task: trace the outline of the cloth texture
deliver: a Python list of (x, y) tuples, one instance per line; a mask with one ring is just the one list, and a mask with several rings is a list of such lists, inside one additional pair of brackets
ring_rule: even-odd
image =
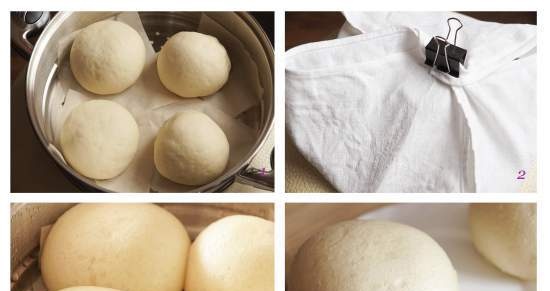
[(336, 191), (323, 177), (303, 156), (298, 150), (290, 137), (286, 134), (285, 145), (285, 192), (290, 193), (332, 193)]
[[(485, 22), (454, 13), (438, 12), (421, 13), (417, 12), (345, 12), (347, 22), (341, 31), (339, 39), (307, 44), (289, 50), (286, 55), (286, 124), (288, 132), (300, 153), (340, 192), (518, 192), (526, 189), (525, 184), (533, 185), (536, 176), (536, 26)], [(425, 45), (436, 35), (446, 36), (448, 17), (458, 17), (464, 25), (457, 35), (457, 45), (468, 50), (465, 63), (460, 69), (460, 78), (455, 78), (425, 65)], [(524, 171), (523, 179), (517, 178)]]

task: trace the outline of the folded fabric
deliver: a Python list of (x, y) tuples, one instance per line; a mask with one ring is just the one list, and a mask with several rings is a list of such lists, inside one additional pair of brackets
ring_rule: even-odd
[[(339, 192), (517, 192), (536, 177), (536, 25), (508, 25), (479, 21), (459, 14), (438, 12), (344, 13), (348, 22), (339, 35), (362, 34), (333, 40), (303, 45), (289, 50), (286, 56), (286, 126), (299, 151)], [(455, 78), (424, 65), (426, 44), (436, 35), (446, 36), (448, 17), (458, 17), (464, 24), (457, 37), (457, 45), (468, 50), (465, 64), (460, 68), (460, 78)]]

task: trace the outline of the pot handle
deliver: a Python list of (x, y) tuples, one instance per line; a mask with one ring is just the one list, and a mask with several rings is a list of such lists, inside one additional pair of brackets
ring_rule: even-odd
[(274, 191), (274, 149), (272, 149), (270, 157), (270, 162), (271, 170), (261, 169), (250, 167), (245, 168), (237, 174), (237, 181), (240, 183), (252, 186), (263, 190), (270, 191)]
[(28, 39), (43, 29), (50, 20), (50, 12), (38, 11), (21, 11), (19, 12), (11, 12), (11, 39), (16, 48), (26, 59), (30, 59), (34, 46)]

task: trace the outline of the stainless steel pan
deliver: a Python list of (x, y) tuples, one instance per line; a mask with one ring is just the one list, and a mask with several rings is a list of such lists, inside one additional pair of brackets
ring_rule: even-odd
[[(108, 190), (97, 185), (91, 180), (79, 174), (64, 162), (57, 150), (52, 146), (53, 140), (52, 129), (49, 118), (50, 112), (49, 91), (57, 76), (57, 48), (59, 40), (68, 34), (97, 21), (111, 16), (114, 12), (60, 12), (50, 19), (50, 13), (28, 13), (12, 13), (12, 41), (22, 52), (30, 55), (26, 81), (26, 90), (27, 108), (31, 122), (38, 137), (44, 147), (66, 175), (85, 190), (107, 192)], [(250, 162), (264, 143), (272, 127), (274, 112), (273, 78), (274, 62), (273, 47), (261, 27), (251, 15), (245, 12), (207, 12), (208, 16), (218, 22), (239, 39), (247, 49), (258, 66), (259, 78), (264, 90), (259, 105), (242, 114), (238, 118), (257, 131), (257, 139), (244, 158), (213, 182), (190, 190), (185, 188), (182, 192), (211, 192), (223, 190), (236, 180), (266, 190), (273, 190), (273, 172), (248, 168)], [(138, 12), (156, 51), (160, 48), (168, 36), (183, 30), (196, 30), (200, 17), (200, 12)], [(34, 46), (28, 38), (43, 28), (40, 37)]]

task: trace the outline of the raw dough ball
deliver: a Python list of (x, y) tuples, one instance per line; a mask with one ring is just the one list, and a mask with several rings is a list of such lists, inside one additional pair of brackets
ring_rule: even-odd
[(336, 224), (325, 229), (313, 236), (302, 245), (294, 260), (291, 271), (289, 283), (289, 291), (355, 291), (359, 290), (370, 291), (382, 290), (393, 291), (424, 291), (428, 290), (449, 291), (458, 291), (457, 275), (445, 251), (428, 235), (412, 227), (396, 223), (384, 221), (371, 221), (353, 220)]
[(76, 287), (72, 287), (63, 289), (57, 291), (121, 291), (115, 289), (99, 287), (89, 286), (80, 286)]
[(137, 124), (132, 115), (123, 107), (115, 102), (104, 100), (91, 100), (83, 103), (73, 109), (65, 121), (60, 134), (60, 144), (65, 160), (77, 171), (84, 176), (94, 179), (110, 179), (122, 173), (131, 162), (137, 150), (139, 139), (139, 132)]
[(157, 68), (160, 80), (168, 90), (182, 97), (195, 97), (211, 95), (221, 89), (228, 79), (231, 66), (230, 60), (224, 47), (215, 37), (195, 32), (179, 32), (171, 37), (163, 46), (158, 56), (157, 63)]
[(42, 249), (41, 264), (42, 276), (48, 290), (57, 290), (73, 286), (103, 286), (128, 291), (181, 291), (183, 287), (187, 255), (190, 241), (185, 228), (177, 218), (161, 207), (151, 204), (80, 204), (70, 209), (61, 216), (53, 226)]
[(104, 20), (90, 25), (80, 31), (73, 42), (70, 54), (70, 67), (76, 79), (82, 87), (94, 93), (103, 95), (119, 93), (132, 85), (137, 80), (141, 73), (145, 62), (145, 47), (142, 39), (138, 33), (132, 28), (126, 24), (118, 21), (108, 20)]
[(536, 237), (536, 204), (517, 204), (507, 203), (505, 204), (472, 204), (470, 207), (470, 226), (472, 239), (476, 248), (484, 257), (501, 270), (506, 273), (520, 278), (526, 280), (532, 280), (536, 279), (537, 252)]
[(213, 223), (201, 232), (190, 248), (188, 266), (184, 291), (274, 291), (274, 230), (273, 223), (258, 217), (243, 215), (236, 215), (223, 218)]
[(174, 182), (189, 185), (201, 185), (212, 181), (222, 174), (226, 167), (229, 157), (229, 144), (227, 138), (222, 130), (212, 119), (202, 112), (190, 110), (178, 113), (164, 123), (157, 135), (154, 146), (154, 160), (157, 170), (165, 177)]

